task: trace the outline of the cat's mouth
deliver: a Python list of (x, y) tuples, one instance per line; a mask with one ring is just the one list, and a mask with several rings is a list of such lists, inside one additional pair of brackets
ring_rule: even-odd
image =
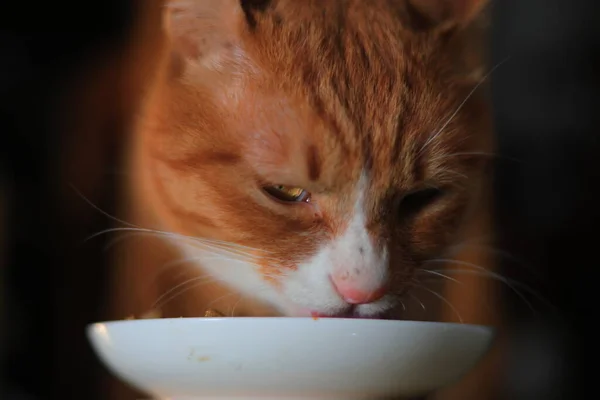
[(365, 315), (361, 314), (353, 307), (346, 312), (334, 314), (327, 314), (316, 312), (310, 312), (311, 317), (315, 319), (324, 318), (339, 318), (362, 319), (391, 319), (389, 313), (383, 313), (376, 315)]
[(335, 307), (313, 307), (299, 306), (288, 301), (286, 307), (280, 310), (280, 315), (290, 317), (328, 318), (361, 319), (378, 319), (382, 320), (399, 319), (398, 309), (395, 305), (393, 299), (387, 298), (374, 303), (364, 304), (346, 304)]

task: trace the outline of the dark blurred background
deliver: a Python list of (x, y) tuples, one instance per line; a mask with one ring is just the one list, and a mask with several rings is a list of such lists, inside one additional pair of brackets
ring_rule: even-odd
[[(36, 4), (13, 2), (0, 15), (0, 320), (0, 399), (106, 399), (103, 371), (92, 354), (83, 333), (86, 324), (102, 318), (108, 269), (102, 239), (83, 243), (85, 236), (111, 226), (111, 221), (85, 204), (70, 189), (69, 182), (84, 190), (91, 201), (109, 213), (114, 210), (115, 177), (105, 171), (118, 169), (121, 145), (130, 120), (132, 87), (125, 90), (118, 82), (131, 82), (128, 68), (119, 67), (130, 54), (131, 37), (144, 21), (159, 22), (150, 9), (155, 1), (107, 0), (84, 6), (58, 2)], [(506, 360), (493, 374), (500, 389), (475, 399), (551, 400), (593, 398), (593, 392), (584, 393), (593, 379), (583, 379), (591, 370), (591, 347), (582, 332), (593, 327), (595, 294), (600, 289), (592, 275), (596, 268), (600, 221), (600, 205), (593, 193), (600, 176), (599, 102), (600, 16), (594, 0), (500, 0), (493, 7), (492, 55), (495, 64), (510, 57), (491, 77), (499, 155), (495, 183), (495, 215), (499, 238), (498, 247), (511, 257), (502, 257), (502, 274), (533, 288), (550, 304), (535, 302), (535, 314), (507, 288), (499, 310), (509, 323), (503, 354)]]

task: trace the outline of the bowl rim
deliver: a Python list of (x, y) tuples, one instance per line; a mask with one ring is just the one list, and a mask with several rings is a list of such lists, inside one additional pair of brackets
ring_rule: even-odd
[(498, 331), (497, 327), (491, 325), (475, 324), (459, 322), (426, 321), (412, 320), (400, 320), (356, 318), (294, 317), (179, 317), (177, 318), (159, 318), (137, 319), (111, 320), (101, 321), (90, 323), (86, 325), (86, 331), (90, 331), (100, 325), (106, 326), (108, 328), (127, 325), (131, 325), (181, 323), (209, 323), (234, 324), (240, 321), (247, 323), (251, 321), (260, 323), (265, 321), (272, 322), (310, 323), (362, 325), (366, 324), (371, 325), (380, 325), (384, 330), (386, 326), (390, 327), (404, 325), (438, 326), (453, 327), (463, 329), (488, 332), (493, 340), (497, 335)]

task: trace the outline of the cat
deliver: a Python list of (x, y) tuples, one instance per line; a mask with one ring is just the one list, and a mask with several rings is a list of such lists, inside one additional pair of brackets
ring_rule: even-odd
[[(427, 319), (498, 324), (486, 307), (493, 304), (490, 280), (475, 273), (458, 276), (461, 286), (443, 277), (441, 261), (457, 260), (450, 270), (469, 265), (490, 265), (488, 253), (463, 246), (466, 239), (489, 235), (488, 176), (493, 143), (486, 80), (489, 71), (485, 51), (485, 0), (204, 0), (172, 1), (164, 9), (164, 40), (136, 38), (146, 48), (154, 47), (159, 66), (149, 84), (127, 148), (120, 227), (124, 240), (118, 240), (107, 318), (203, 316), (211, 308), (228, 316), (290, 316)], [(498, 352), (460, 384), (436, 399), (490, 398), (495, 391)], [(110, 398), (138, 398), (115, 381)], [(444, 287), (430, 287), (431, 277)], [(139, 63), (149, 65), (150, 61), (141, 57)]]
[[(158, 247), (143, 244), (143, 258), (167, 261), (173, 256), (187, 260), (194, 280), (203, 283), (176, 313), (202, 315), (217, 298), (226, 298), (224, 307), (234, 315), (263, 315), (373, 318), (389, 318), (403, 307), (402, 298), (417, 286), (419, 271), (430, 260), (438, 258), (456, 244), (480, 202), (490, 159), (483, 156), (492, 150), (489, 103), (483, 86), (487, 66), (481, 47), (481, 19), (487, 2), (480, 0), (305, 0), (191, 0), (169, 2), (165, 8), (166, 45), (159, 49), (163, 57), (140, 115), (130, 149), (131, 178), (126, 182), (130, 208), (140, 226), (160, 232), (156, 246), (168, 248), (161, 256), (150, 255)], [(154, 275), (150, 269), (117, 276), (122, 287), (133, 276)], [(150, 297), (157, 298), (161, 289), (155, 288)], [(165, 278), (166, 286), (174, 286), (172, 278)]]

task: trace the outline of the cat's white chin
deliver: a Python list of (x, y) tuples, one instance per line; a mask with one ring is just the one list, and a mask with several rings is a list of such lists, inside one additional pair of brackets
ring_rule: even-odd
[(353, 306), (349, 304), (346, 307), (335, 310), (322, 310), (305, 308), (290, 304), (289, 304), (281, 310), (283, 315), (289, 317), (302, 317), (335, 318), (353, 318), (376, 319), (383, 319), (392, 309), (391, 302), (387, 301), (382, 302), (378, 302)]
[(385, 313), (377, 314), (362, 314), (351, 311), (344, 313), (337, 313), (333, 314), (329, 313), (321, 313), (314, 311), (302, 310), (288, 315), (286, 316), (293, 317), (298, 317), (327, 318), (339, 318), (362, 319), (387, 319), (387, 315)]

